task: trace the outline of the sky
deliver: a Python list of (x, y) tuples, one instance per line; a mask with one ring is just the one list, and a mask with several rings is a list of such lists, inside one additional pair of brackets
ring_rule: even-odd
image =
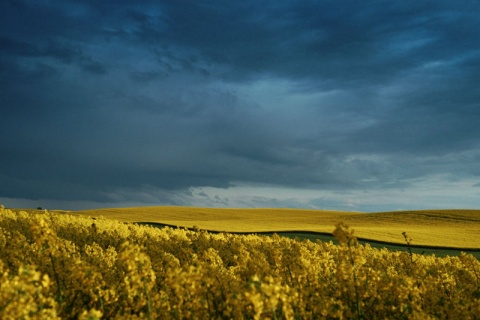
[(227, 1), (98, 1), (0, 0), (0, 204), (16, 208), (38, 207), (69, 210), (109, 207), (173, 205), (212, 207), (269, 207), (306, 208), (374, 212), (395, 210), (465, 208), (480, 209), (480, 1), (470, 1), (329, 1), (257, 0)]

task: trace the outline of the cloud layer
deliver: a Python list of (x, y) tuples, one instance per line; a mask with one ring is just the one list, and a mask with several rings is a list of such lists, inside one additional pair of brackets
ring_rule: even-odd
[[(275, 1), (207, 1), (197, 2), (117, 1), (113, 4), (95, 1), (72, 1), (61, 4), (44, 1), (3, 1), (0, 5), (0, 149), (0, 200), (17, 204), (45, 203), (70, 207), (136, 204), (170, 204), (223, 206), (286, 206), (368, 210), (420, 207), (479, 207), (480, 119), (480, 5), (476, 0), (457, 3), (446, 1), (409, 1), (388, 3)], [(425, 190), (425, 199), (418, 199), (419, 190)]]

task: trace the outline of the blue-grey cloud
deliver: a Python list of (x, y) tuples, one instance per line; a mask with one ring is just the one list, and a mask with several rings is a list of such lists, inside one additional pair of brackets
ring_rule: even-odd
[[(391, 3), (267, 1), (260, 5), (255, 1), (143, 2), (116, 1), (115, 5), (96, 1), (74, 1), (58, 4), (25, 0), (1, 2), (0, 7), (0, 139), (0, 199), (49, 199), (61, 201), (140, 202), (188, 204), (202, 198), (209, 204), (240, 204), (231, 200), (210, 194), (188, 193), (193, 187), (232, 188), (240, 184), (281, 186), (285, 188), (327, 191), (407, 189), (415, 186), (415, 182), (440, 176), (447, 182), (478, 178), (480, 99), (480, 28), (478, 17), (480, 6), (477, 1), (466, 1), (461, 4), (445, 1), (435, 1)], [(313, 206), (320, 202), (275, 199), (271, 205)], [(268, 203), (267, 196), (258, 196), (252, 203)], [(341, 203), (341, 199), (331, 199), (323, 203)]]

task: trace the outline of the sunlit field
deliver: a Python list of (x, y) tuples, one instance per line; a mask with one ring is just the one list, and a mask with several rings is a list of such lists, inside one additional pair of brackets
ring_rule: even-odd
[[(480, 261), (470, 254), (442, 257), (381, 249), (358, 243), (351, 229), (340, 223), (331, 230), (338, 242), (300, 241), (278, 236), (242, 235), (165, 227), (161, 228), (122, 222), (111, 218), (93, 217), (61, 211), (32, 210), (27, 211), (0, 208), (0, 319), (76, 319), (85, 320), (116, 319), (477, 319), (480, 312)], [(254, 230), (254, 215), (267, 227), (266, 213), (274, 214), (277, 226), (287, 227), (289, 221), (294, 224), (293, 213), (297, 213), (304, 225), (312, 224), (311, 215), (318, 221), (331, 221), (342, 216), (352, 218), (359, 214), (281, 210), (190, 210), (186, 208), (144, 208), (107, 211), (131, 219), (134, 212), (144, 210), (144, 219), (152, 220), (164, 210), (170, 214), (170, 222), (177, 221), (182, 210), (192, 215), (182, 222), (199, 224), (232, 213), (223, 226), (234, 226), (237, 220), (245, 229)], [(249, 225), (245, 220), (245, 216), (253, 219)], [(458, 217), (457, 213), (450, 213), (455, 221)]]
[(357, 237), (366, 239), (383, 241), (401, 244), (405, 244), (404, 231), (412, 240), (411, 245), (480, 249), (480, 210), (433, 210), (369, 213), (315, 210), (279, 209), (228, 209), (184, 207), (139, 207), (133, 208), (104, 209), (81, 211), (77, 213), (93, 217), (101, 216), (126, 222), (154, 222), (190, 228), (194, 227), (207, 230), (233, 232), (253, 232), (307, 231), (332, 233), (337, 223), (342, 222), (354, 229)]

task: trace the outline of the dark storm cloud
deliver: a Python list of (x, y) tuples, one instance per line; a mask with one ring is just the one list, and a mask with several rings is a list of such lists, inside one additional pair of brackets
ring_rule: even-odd
[(356, 85), (392, 79), (405, 71), (422, 65), (429, 61), (457, 58), (467, 52), (476, 50), (472, 46), (478, 33), (477, 3), (473, 2), (455, 5), (438, 1), (422, 2), (409, 1), (401, 3), (385, 2), (368, 5), (362, 2), (348, 1), (339, 5), (337, 1), (270, 1), (262, 3), (260, 8), (256, 2), (237, 2), (233, 4), (220, 1), (213, 4), (201, 2), (167, 6), (166, 11), (169, 15), (168, 40), (199, 50), (212, 60), (235, 69), (233, 74), (243, 71), (248, 75), (264, 72), (290, 78), (316, 78), (325, 81), (333, 80)]
[[(479, 3), (475, 1), (338, 2), (334, 1), (186, 1), (144, 2), (117, 1), (113, 4), (95, 1), (43, 2), (25, 0), (0, 2), (0, 102), (1, 122), (0, 197), (9, 198), (106, 201), (156, 201), (185, 204), (196, 196), (185, 191), (192, 187), (226, 188), (237, 183), (268, 184), (286, 187), (325, 190), (408, 188), (411, 180), (433, 175), (446, 175), (448, 179), (478, 177), (480, 98), (480, 43)], [(211, 198), (218, 203), (228, 203), (228, 199)]]

